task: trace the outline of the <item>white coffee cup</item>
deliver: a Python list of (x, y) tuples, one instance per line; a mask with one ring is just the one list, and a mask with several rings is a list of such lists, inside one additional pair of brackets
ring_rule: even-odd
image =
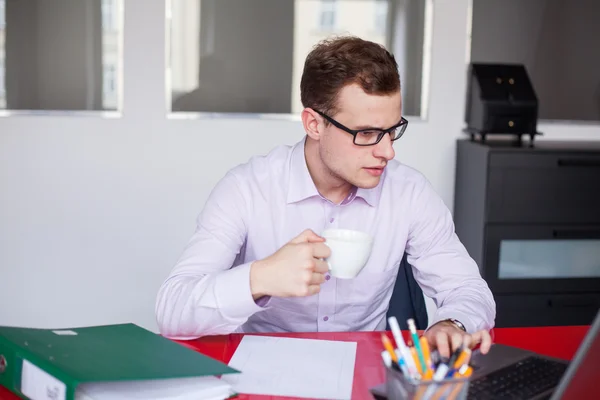
[(331, 275), (338, 278), (349, 279), (356, 277), (366, 264), (372, 251), (373, 239), (369, 234), (358, 231), (343, 229), (328, 229), (322, 232), (321, 236), (326, 239), (325, 244), (331, 249), (331, 255), (325, 260), (328, 262)]

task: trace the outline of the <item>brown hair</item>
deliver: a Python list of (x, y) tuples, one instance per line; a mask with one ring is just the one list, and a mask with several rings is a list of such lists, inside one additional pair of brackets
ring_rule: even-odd
[(340, 90), (346, 85), (356, 83), (368, 94), (383, 95), (391, 94), (400, 90), (400, 79), (398, 71), (398, 66), (393, 55), (379, 44), (352, 36), (343, 36), (324, 40), (317, 44), (306, 57), (300, 86), (302, 106), (315, 109), (331, 115), (335, 114), (337, 97)]

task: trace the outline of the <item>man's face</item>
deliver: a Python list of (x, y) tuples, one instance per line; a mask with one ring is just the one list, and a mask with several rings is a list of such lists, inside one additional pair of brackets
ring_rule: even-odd
[[(395, 154), (390, 135), (386, 133), (379, 143), (371, 146), (358, 146), (353, 143), (353, 136), (329, 123), (323, 131), (319, 141), (321, 159), (323, 163), (335, 177), (343, 180), (357, 187), (368, 189), (377, 186), (387, 162), (394, 158)], [(390, 95), (383, 96), (366, 94), (359, 85), (354, 84), (344, 87), (339, 93), (337, 105), (338, 113), (329, 116), (350, 129), (374, 128), (387, 129), (399, 123), (401, 119), (401, 95), (400, 91)]]

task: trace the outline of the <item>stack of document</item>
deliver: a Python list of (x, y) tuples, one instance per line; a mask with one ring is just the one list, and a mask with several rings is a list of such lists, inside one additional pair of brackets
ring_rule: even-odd
[(33, 400), (122, 400), (151, 399), (156, 400), (227, 399), (234, 394), (231, 385), (218, 377), (240, 372), (222, 363), (133, 324), (120, 324), (57, 330), (10, 327), (0, 327), (0, 384), (19, 396)]
[(176, 378), (165, 380), (138, 381), (96, 383), (88, 383), (80, 385), (77, 390), (75, 400), (135, 400), (139, 399), (168, 400), (224, 400), (235, 394), (230, 385), (224, 381), (215, 377), (208, 376), (193, 378)]

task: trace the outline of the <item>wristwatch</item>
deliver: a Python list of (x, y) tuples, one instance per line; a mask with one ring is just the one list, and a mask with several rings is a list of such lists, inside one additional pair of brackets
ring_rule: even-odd
[(456, 319), (452, 318), (451, 318), (447, 320), (452, 323), (457, 326), (457, 327), (465, 332), (466, 332), (466, 330), (465, 326), (461, 322)]

